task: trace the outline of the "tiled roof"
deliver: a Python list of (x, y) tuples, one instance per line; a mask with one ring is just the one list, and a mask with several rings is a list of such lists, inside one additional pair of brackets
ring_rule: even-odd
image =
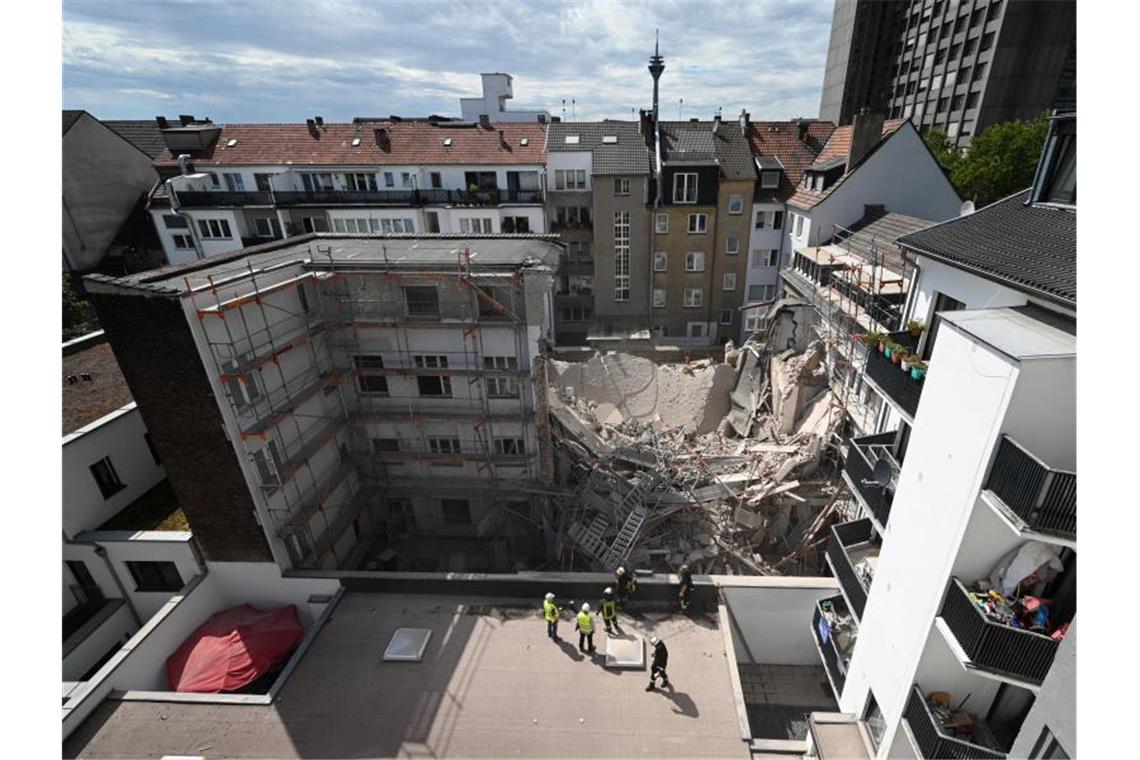
[(901, 250), (896, 241), (899, 237), (931, 226), (935, 221), (880, 210), (868, 213), (860, 220), (848, 228), (849, 236), (844, 233), (845, 240), (844, 247), (863, 254), (867, 259), (872, 259), (874, 254), (878, 254), (880, 264), (889, 270), (899, 273), (904, 273), (904, 264)]
[(756, 173), (748, 142), (735, 121), (723, 121), (714, 136), (713, 121), (661, 122), (663, 161), (715, 161), (719, 164), (723, 177), (730, 180), (755, 179)]
[(1025, 292), (1072, 307), (1076, 305), (1076, 210), (1039, 205), (1026, 205), (1028, 190), (986, 207), (968, 216), (956, 218), (901, 237), (898, 242), (906, 248)]
[[(128, 404), (133, 400), (132, 396), (109, 344), (101, 343), (83, 351), (63, 357), (62, 370), (62, 409), (63, 435), (67, 435), (92, 422)], [(68, 383), (67, 379), (69, 375), (77, 377), (76, 383)], [(84, 372), (91, 376), (91, 380), (82, 380)]]
[(166, 152), (166, 147), (160, 130), (154, 120), (101, 120), (103, 124), (110, 128), (149, 156), (154, 160)]
[[(301, 165), (536, 165), (545, 163), (545, 125), (534, 123), (497, 123), (488, 130), (479, 126), (409, 120), (396, 122), (327, 123), (321, 128), (310, 129), (307, 124), (229, 124), (221, 126), (221, 133), (212, 150), (192, 158), (196, 166), (232, 165), (237, 166), (294, 164)], [(374, 130), (386, 128), (390, 137), (388, 151), (380, 148)], [(174, 165), (177, 157), (165, 150), (157, 159), (157, 163)], [(505, 146), (500, 146), (499, 131), (504, 135)], [(446, 147), (443, 141), (449, 137), (452, 145)], [(358, 137), (359, 145), (351, 145)]]
[(805, 122), (805, 140), (799, 139), (798, 121), (776, 121), (754, 122), (751, 126), (748, 138), (752, 154), (760, 160), (771, 157), (777, 158), (784, 170), (779, 189), (758, 189), (756, 197), (757, 202), (782, 201), (793, 194), (805, 168), (811, 164), (836, 127), (831, 122), (814, 120)]
[[(810, 209), (824, 200), (842, 184), (845, 177), (851, 173), (906, 122), (902, 120), (895, 119), (884, 121), (881, 139), (853, 166), (848, 166), (843, 177), (820, 193), (797, 186), (794, 194), (787, 202), (802, 209)], [(816, 157), (814, 163), (806, 168), (811, 169), (829, 167), (833, 164), (833, 159), (841, 158), (845, 161), (849, 153), (853, 131), (853, 124), (835, 128), (827, 142)]]
[[(650, 151), (640, 132), (639, 122), (613, 121), (594, 122), (559, 122), (551, 124), (548, 131), (547, 151), (593, 151), (593, 173), (600, 175), (627, 174), (649, 174), (651, 167)], [(579, 135), (578, 144), (567, 144), (564, 139), (568, 135)], [(617, 136), (617, 143), (603, 143), (604, 136)]]

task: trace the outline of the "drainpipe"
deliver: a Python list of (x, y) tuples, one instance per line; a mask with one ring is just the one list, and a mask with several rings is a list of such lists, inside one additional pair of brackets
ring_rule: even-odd
[(137, 626), (141, 628), (143, 623), (132, 601), (111, 562), (104, 547), (94, 542), (88, 541), (83, 541), (73, 540), (68, 542), (77, 545), (84, 545), (91, 546), (94, 550), (95, 554), (102, 559), (108, 571), (113, 579)]
[[(193, 219), (181, 211), (177, 203), (177, 196), (171, 185), (172, 179), (167, 179), (164, 183), (171, 205), (171, 210), (173, 214), (186, 220), (191, 239), (194, 244), (196, 258), (201, 259), (205, 257), (203, 245), (194, 226)], [(177, 160), (180, 170), (180, 177), (190, 174), (188, 163), (190, 156), (184, 153), (178, 155)]]

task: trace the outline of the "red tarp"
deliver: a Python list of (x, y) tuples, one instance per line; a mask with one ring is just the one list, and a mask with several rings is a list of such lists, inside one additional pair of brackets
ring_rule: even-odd
[(168, 681), (171, 690), (179, 692), (217, 693), (234, 691), (256, 680), (288, 656), (302, 638), (303, 630), (295, 605), (264, 611), (258, 610), (247, 603), (217, 613), (191, 635), (166, 662)]

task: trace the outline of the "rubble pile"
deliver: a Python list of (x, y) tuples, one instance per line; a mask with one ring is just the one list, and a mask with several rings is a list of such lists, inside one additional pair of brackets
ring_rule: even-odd
[(598, 355), (581, 364), (551, 362), (551, 409), (560, 464), (560, 478), (568, 496), (558, 497), (562, 522), (556, 547), (562, 557), (579, 558), (587, 566), (612, 570), (624, 561), (640, 568), (671, 570), (685, 563), (696, 573), (755, 574), (821, 573), (822, 550), (842, 493), (833, 454), (842, 415), (828, 388), (821, 347), (814, 343), (801, 353), (792, 349), (773, 356), (762, 343), (751, 342), (725, 352), (734, 364), (704, 361), (683, 365), (658, 365), (649, 360), (618, 353)]

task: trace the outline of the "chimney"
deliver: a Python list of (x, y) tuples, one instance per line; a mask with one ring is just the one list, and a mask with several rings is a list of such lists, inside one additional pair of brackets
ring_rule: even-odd
[(487, 130), (491, 130), (491, 125), (489, 115), (485, 114), (479, 114), (479, 123), (482, 128)]
[(323, 116), (319, 115), (314, 117), (314, 121), (317, 127), (324, 128), (324, 123)]
[(746, 109), (742, 109), (739, 119), (739, 123), (742, 135), (747, 136), (750, 130), (750, 116)]
[(192, 115), (182, 114), (179, 117), (181, 126), (187, 126), (193, 124), (196, 118)]
[(808, 126), (808, 122), (805, 120), (797, 120), (797, 139), (801, 142), (807, 144)]
[(547, 121), (546, 114), (540, 113), (537, 116), (538, 123), (542, 124), (546, 124)]
[(166, 117), (162, 116), (156, 116), (155, 120), (158, 128), (160, 129), (166, 129), (169, 127), (169, 123)]
[(873, 112), (864, 107), (854, 117), (849, 151), (847, 158), (846, 171), (850, 171), (881, 139), (884, 120), (884, 114)]
[(505, 137), (504, 130), (498, 129), (499, 145), (501, 149), (508, 149), (509, 145)]
[(376, 143), (382, 150), (386, 152), (390, 150), (390, 137), (387, 129), (382, 127), (374, 129), (374, 132)]
[(308, 128), (309, 133), (314, 137), (319, 137), (319, 132), (315, 120), (311, 118), (306, 119), (306, 124)]
[(177, 161), (180, 170), (180, 174), (184, 176), (192, 173), (189, 163), (190, 158), (189, 154), (182, 153), (177, 156)]
[(713, 120), (712, 132), (714, 136), (718, 134), (722, 119), (721, 112), (720, 108), (718, 108)]

